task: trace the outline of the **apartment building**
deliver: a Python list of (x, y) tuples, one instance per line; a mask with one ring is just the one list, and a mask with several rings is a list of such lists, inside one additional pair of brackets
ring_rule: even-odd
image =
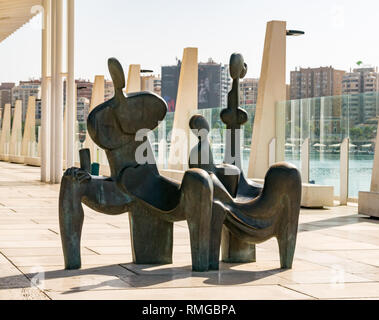
[(240, 104), (241, 106), (248, 105), (253, 105), (257, 103), (258, 89), (259, 79), (253, 78), (245, 78), (240, 81)]
[(356, 125), (362, 123), (367, 123), (379, 116), (379, 100), (378, 95), (379, 88), (378, 69), (373, 67), (360, 67), (352, 70), (344, 75), (342, 83), (342, 90), (344, 95), (349, 95), (344, 98), (344, 114), (349, 116), (355, 126)]

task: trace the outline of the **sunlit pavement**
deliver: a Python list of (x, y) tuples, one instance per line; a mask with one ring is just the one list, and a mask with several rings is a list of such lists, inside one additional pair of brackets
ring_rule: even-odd
[(58, 215), (58, 198), (59, 186), (39, 183), (39, 168), (0, 162), (0, 299), (220, 299), (224, 300), (243, 299), (368, 299), (379, 298), (379, 221), (357, 215), (357, 206), (339, 207), (322, 210), (302, 210), (294, 265), (292, 270), (279, 270), (279, 255), (275, 238), (257, 247), (257, 263), (235, 265), (221, 264), (221, 271), (202, 273), (192, 273), (188, 231), (185, 222), (177, 223), (175, 227), (174, 248), (174, 265), (148, 266), (132, 264), (128, 219), (127, 214), (116, 216), (103, 215), (86, 208), (82, 244), (83, 269), (74, 271), (63, 271), (63, 258), (59, 234)]

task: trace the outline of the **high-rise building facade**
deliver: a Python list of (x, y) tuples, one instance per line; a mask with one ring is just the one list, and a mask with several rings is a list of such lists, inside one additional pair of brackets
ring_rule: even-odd
[(291, 71), (290, 80), (291, 80), (290, 87), (290, 96), (291, 100), (308, 98), (341, 95), (342, 93), (342, 81), (345, 71), (337, 70), (332, 67), (322, 67), (318, 68), (300, 68), (299, 70)]
[(309, 115), (310, 119), (314, 119), (313, 129), (316, 136), (312, 136), (314, 139), (317, 135), (316, 132), (329, 132), (332, 140), (336, 140), (340, 139), (342, 125), (341, 121), (342, 107), (342, 81), (345, 71), (337, 70), (331, 67), (309, 68), (300, 68), (299, 70), (291, 71), (290, 80), (290, 99), (292, 100), (336, 96), (333, 98), (317, 99), (307, 102), (312, 105)]
[(76, 115), (77, 121), (82, 123), (87, 121), (88, 116), (89, 112), (89, 108), (90, 102), (86, 97), (79, 97), (77, 100), (77, 117)]
[[(228, 74), (228, 66), (216, 63), (210, 58), (207, 63), (198, 63), (198, 109), (211, 108), (216, 108), (220, 107), (225, 108), (227, 105), (227, 92), (228, 94), (230, 80)], [(179, 60), (176, 66), (162, 66), (161, 95), (165, 100), (167, 102), (169, 111), (174, 111), (175, 109), (178, 86), (180, 73), (181, 63)]]
[(21, 100), (22, 102), (22, 121), (25, 121), (26, 113), (28, 102), (29, 97), (32, 96), (36, 97), (36, 99), (40, 99), (41, 91), (41, 81), (39, 80), (30, 80), (28, 81), (20, 81), (18, 86), (15, 86), (12, 90), (12, 104), (14, 107), (16, 99), (17, 100)]
[(106, 101), (110, 99), (114, 96), (114, 89), (113, 82), (109, 80), (105, 80), (104, 85), (104, 100)]
[(241, 106), (248, 105), (253, 105), (257, 103), (258, 89), (259, 79), (251, 78), (246, 78), (240, 81), (240, 104)]
[(150, 75), (146, 76), (141, 76), (141, 91), (149, 91), (153, 92), (158, 95), (161, 95), (161, 80), (160, 76)]
[(162, 66), (161, 71), (161, 96), (166, 102), (168, 106), (168, 111), (171, 112), (175, 111), (176, 102), (178, 87), (180, 72), (181, 66), (181, 62), (179, 59), (177, 65), (169, 66)]
[(350, 72), (345, 74), (342, 83), (342, 90), (344, 95), (349, 95), (344, 100), (344, 113), (348, 115), (354, 125), (362, 123), (366, 123), (374, 119), (379, 116), (379, 101), (378, 97), (379, 85), (379, 76), (377, 68), (371, 67), (360, 67), (362, 68), (357, 68)]
[(92, 93), (93, 83), (88, 80), (80, 79), (76, 80), (75, 81), (75, 82), (77, 86), (77, 98), (84, 97), (88, 99), (89, 100), (91, 100)]
[(15, 83), (1, 83), (0, 88), (0, 110), (3, 110), (5, 104), (10, 103), (12, 103), (12, 90), (15, 86)]

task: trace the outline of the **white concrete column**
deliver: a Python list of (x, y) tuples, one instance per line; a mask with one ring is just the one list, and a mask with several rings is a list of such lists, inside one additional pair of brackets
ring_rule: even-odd
[[(104, 94), (105, 80), (103, 75), (96, 75), (92, 89), (92, 93), (91, 98), (89, 112), (90, 112), (96, 107), (100, 104), (104, 102)], [(87, 131), (86, 135), (86, 139), (84, 142), (84, 148), (86, 148), (90, 149), (91, 157), (91, 162), (96, 162), (99, 160), (97, 156), (98, 150), (97, 152), (98, 148), (96, 145), (92, 140)]]
[(43, 0), (43, 9), (44, 7), (43, 16), (42, 41), (42, 46), (41, 77), (42, 79), (41, 88), (41, 139), (39, 142), (41, 149), (41, 182), (49, 182), (50, 158), (49, 154), (50, 152), (50, 121), (49, 98), (49, 81), (48, 77), (50, 74), (49, 69), (51, 50), (50, 32), (51, 28), (51, 0)]
[(180, 74), (178, 87), (177, 98), (174, 117), (170, 150), (169, 154), (168, 169), (179, 170), (185, 170), (188, 168), (189, 146), (189, 139), (190, 135), (189, 124), (191, 113), (198, 108), (198, 48), (184, 48), (183, 57)]
[(55, 133), (55, 108), (56, 98), (55, 100), (56, 92), (56, 85), (57, 81), (56, 72), (56, 7), (57, 1), (51, 1), (51, 21), (50, 34), (51, 48), (50, 63), (51, 67), (50, 94), (50, 146), (50, 163), (49, 170), (50, 168), (49, 181), (54, 184), (55, 170), (55, 148), (56, 144)]
[(55, 146), (55, 159), (54, 178), (53, 183), (60, 183), (61, 178), (63, 173), (63, 93), (62, 70), (63, 41), (63, 0), (56, 0), (56, 68), (56, 78), (55, 109), (54, 115), (55, 119), (55, 138), (54, 142)]
[(301, 156), (300, 154), (301, 160), (301, 172), (302, 182), (305, 183), (309, 183), (309, 151), (310, 139), (308, 138), (306, 138), (303, 143), (301, 147)]
[(269, 146), (269, 166), (271, 166), (275, 164), (276, 160), (276, 140), (277, 139), (273, 138), (270, 143)]
[(67, 168), (74, 166), (74, 153), (75, 131), (75, 125), (76, 121), (75, 116), (76, 105), (75, 84), (74, 44), (75, 34), (74, 36), (75, 24), (75, 0), (67, 0), (67, 73), (68, 71), (67, 80), (67, 98), (66, 102), (67, 114), (67, 121), (66, 144), (67, 151), (66, 158), (66, 164)]
[(322, 145), (325, 145), (325, 97), (321, 97), (320, 100), (320, 120), (319, 124), (320, 128), (320, 160), (324, 159), (324, 146)]
[(9, 149), (8, 149), (10, 137), (11, 119), (11, 105), (9, 104), (5, 104), (4, 109), (3, 115), (1, 132), (0, 139), (0, 160), (7, 161), (8, 161), (9, 153)]
[(289, 141), (293, 144), (292, 149), (292, 153), (294, 156), (295, 152), (295, 142), (296, 136), (295, 132), (296, 122), (296, 103), (299, 102), (295, 100), (291, 100), (290, 103), (291, 121), (291, 127), (290, 134), (291, 140)]
[[(269, 145), (274, 137), (276, 139), (276, 129), (277, 125), (276, 118), (276, 103), (286, 100), (286, 25), (286, 21), (270, 21), (267, 26), (260, 80), (259, 81), (258, 94), (251, 148), (248, 176), (250, 178), (264, 178), (269, 166), (269, 153), (268, 155)], [(284, 156), (284, 143), (283, 139), (277, 139), (277, 144), (276, 161), (281, 161)], [(278, 127), (283, 129), (283, 123), (279, 123)], [(282, 116), (284, 116), (283, 110), (281, 110)]]
[(350, 140), (349, 138), (345, 138), (342, 143), (340, 147), (340, 205), (347, 205), (348, 199), (348, 195), (349, 173), (349, 150)]
[(22, 156), (27, 157), (31, 157), (35, 156), (30, 151), (36, 140), (35, 133), (35, 109), (36, 99), (34, 96), (30, 96), (28, 100), (28, 104), (27, 108), (26, 117), (24, 128), (24, 132), (22, 141), (21, 154)]
[(140, 65), (138, 64), (131, 64), (129, 67), (127, 82), (126, 91), (128, 93), (141, 91), (141, 82), (140, 69)]
[[(21, 151), (22, 131), (22, 100), (16, 100), (15, 105), (12, 123), (11, 136), (10, 140), (9, 153), (10, 156), (17, 156), (21, 155)], [(14, 157), (11, 161), (15, 161)]]
[(165, 169), (166, 159), (167, 144), (166, 141), (166, 120), (163, 120), (158, 127), (158, 169), (160, 170)]
[(377, 136), (375, 146), (375, 152), (373, 166), (372, 176), (371, 183), (371, 187), (370, 191), (373, 192), (379, 193), (379, 123), (378, 125)]

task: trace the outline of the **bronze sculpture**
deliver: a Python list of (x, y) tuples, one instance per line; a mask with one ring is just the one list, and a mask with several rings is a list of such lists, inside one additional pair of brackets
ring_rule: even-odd
[[(192, 252), (193, 269), (199, 271), (208, 270), (209, 258), (209, 232), (211, 220), (211, 208), (212, 194), (211, 179), (205, 171), (195, 169), (187, 171), (180, 185), (160, 176), (155, 163), (140, 165), (135, 160), (136, 149), (145, 141), (136, 141), (135, 135), (138, 130), (143, 128), (154, 129), (167, 113), (167, 106), (164, 100), (155, 94), (147, 92), (133, 93), (125, 97), (122, 90), (125, 86), (125, 79), (122, 67), (116, 59), (110, 58), (108, 64), (115, 90), (115, 97), (96, 107), (90, 114), (87, 121), (88, 132), (95, 143), (105, 150), (111, 170), (111, 177), (94, 177), (88, 171), (88, 164), (81, 164), (81, 168), (69, 168), (64, 174), (61, 184), (59, 204), (59, 216), (61, 236), (66, 269), (76, 269), (81, 267), (80, 248), (81, 231), (84, 217), (82, 203), (99, 212), (111, 215), (115, 215), (129, 212), (132, 239), (133, 261), (139, 264), (164, 264), (172, 262), (173, 221), (187, 220), (189, 226)], [(88, 155), (81, 158), (89, 160), (88, 151), (84, 151)]]
[[(122, 91), (125, 86), (125, 76), (121, 65), (114, 57), (107, 61), (115, 90), (115, 97), (96, 107), (90, 114), (87, 121), (88, 132), (95, 143), (105, 150), (111, 170), (111, 177), (97, 177), (89, 174), (90, 156), (87, 149), (80, 152), (81, 168), (69, 168), (64, 174), (60, 188), (59, 211), (60, 229), (66, 269), (76, 269), (81, 267), (80, 248), (80, 241), (84, 215), (82, 207), (82, 203), (99, 212), (115, 216), (129, 211), (133, 259), (136, 264), (172, 264), (173, 235), (173, 222), (186, 220), (189, 228), (191, 246), (192, 266), (194, 271), (218, 270), (219, 264), (219, 255), (223, 228), (227, 228), (229, 234), (224, 230), (223, 249), (228, 242), (230, 251), (234, 243), (241, 244), (234, 252), (238, 257), (234, 260), (251, 261), (251, 244), (266, 240), (274, 236), (278, 237), (282, 267), (291, 267), (296, 239), (298, 215), (300, 207), (301, 183), (298, 171), (293, 167), (286, 164), (278, 164), (270, 169), (263, 188), (245, 179), (239, 168), (230, 164), (214, 165), (211, 160), (207, 163), (201, 160), (185, 172), (181, 185), (160, 175), (154, 161), (143, 164), (137, 162), (135, 156), (137, 150), (144, 142), (151, 148), (147, 140), (136, 141), (136, 133), (141, 129), (154, 129), (167, 113), (167, 106), (164, 100), (155, 94), (147, 92), (132, 93), (125, 96)], [(207, 127), (206, 121), (199, 116), (195, 116), (190, 123), (192, 129)], [(210, 156), (208, 140), (206, 137), (199, 140), (198, 148), (207, 148)], [(228, 235), (237, 239), (224, 239)], [(231, 126), (233, 130), (238, 124)], [(224, 116), (227, 122), (229, 116)]]

